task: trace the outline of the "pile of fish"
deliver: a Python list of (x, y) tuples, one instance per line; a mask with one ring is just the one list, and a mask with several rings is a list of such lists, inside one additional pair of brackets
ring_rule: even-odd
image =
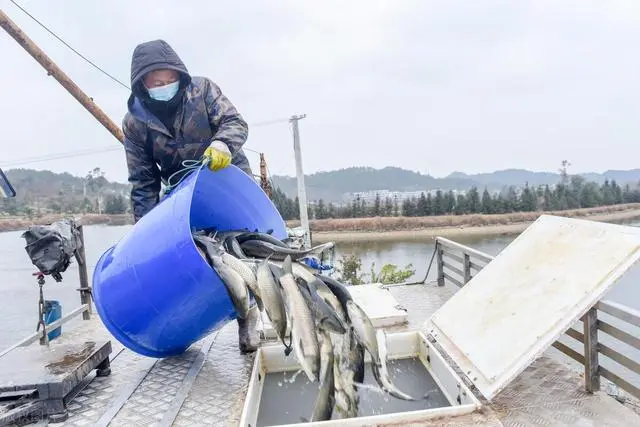
[[(279, 338), (285, 346), (285, 356), (293, 352), (303, 371), (311, 382), (320, 382), (319, 392), (310, 421), (331, 420), (334, 410), (339, 418), (357, 417), (359, 401), (357, 387), (363, 384), (365, 369), (365, 350), (372, 356), (371, 368), (376, 381), (383, 391), (396, 398), (407, 400), (418, 400), (395, 387), (390, 378), (386, 363), (387, 358), (386, 337), (382, 330), (376, 331), (367, 315), (352, 298), (347, 286), (327, 276), (316, 273), (298, 261), (309, 256), (315, 256), (332, 247), (331, 243), (304, 250), (293, 249), (268, 233), (234, 231), (222, 233), (194, 233), (193, 238), (202, 254), (212, 266), (224, 283), (239, 317), (244, 318), (248, 312), (252, 295), (260, 311), (266, 312)], [(289, 327), (290, 332), (288, 341), (286, 335)]]

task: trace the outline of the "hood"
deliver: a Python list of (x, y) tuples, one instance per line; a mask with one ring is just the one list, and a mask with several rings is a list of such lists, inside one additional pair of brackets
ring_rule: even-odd
[(131, 86), (133, 95), (144, 100), (148, 99), (148, 94), (142, 83), (142, 79), (145, 74), (151, 71), (159, 69), (171, 69), (179, 72), (181, 76), (181, 90), (191, 82), (191, 78), (186, 67), (177, 54), (169, 44), (163, 40), (153, 40), (138, 45), (134, 50), (131, 63)]

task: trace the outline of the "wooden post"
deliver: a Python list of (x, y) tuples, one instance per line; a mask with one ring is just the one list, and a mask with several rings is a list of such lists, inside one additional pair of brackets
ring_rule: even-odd
[(79, 274), (80, 288), (79, 288), (81, 300), (81, 304), (88, 304), (88, 310), (83, 313), (83, 320), (89, 320), (91, 315), (91, 299), (86, 260), (85, 243), (84, 238), (83, 227), (81, 224), (78, 228), (80, 241), (82, 246), (76, 251), (76, 255), (75, 257), (78, 264)]
[(600, 390), (599, 362), (598, 359), (598, 330), (597, 309), (593, 307), (583, 316), (584, 334), (584, 349), (585, 371), (585, 387), (586, 391), (592, 393)]
[(445, 286), (444, 265), (444, 251), (440, 243), (436, 240), (437, 261), (438, 269), (438, 273), (437, 282), (438, 286)]
[(471, 265), (470, 258), (469, 254), (465, 253), (463, 255), (464, 262), (463, 263), (464, 281), (463, 283), (465, 284), (471, 280)]

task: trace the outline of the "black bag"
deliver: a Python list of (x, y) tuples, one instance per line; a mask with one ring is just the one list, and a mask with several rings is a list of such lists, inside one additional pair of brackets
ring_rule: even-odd
[(43, 227), (42, 225), (30, 227), (22, 236), (26, 240), (27, 244), (25, 248), (33, 264), (43, 273), (51, 276), (59, 283), (62, 279), (61, 273), (65, 271), (70, 264), (71, 258), (75, 256), (76, 250), (81, 248), (82, 244), (77, 226), (72, 219), (64, 219)]

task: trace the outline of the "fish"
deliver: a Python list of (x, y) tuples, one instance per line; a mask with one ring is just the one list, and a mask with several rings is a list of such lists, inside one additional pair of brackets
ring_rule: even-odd
[(227, 255), (221, 244), (214, 239), (208, 236), (194, 233), (193, 238), (199, 251), (211, 265), (214, 270), (222, 281), (227, 290), (239, 318), (243, 319), (247, 316), (249, 308), (249, 295), (245, 281), (239, 273), (224, 263), (223, 258)]
[(246, 284), (253, 295), (257, 305), (260, 311), (264, 311), (264, 307), (259, 287), (258, 286), (256, 274), (248, 265), (232, 255), (225, 252), (221, 257), (223, 262), (241, 276), (242, 279)]
[(247, 232), (239, 234), (236, 238), (239, 244), (241, 244), (248, 240), (257, 240), (266, 242), (281, 247), (286, 248), (290, 248), (284, 242), (276, 238), (270, 234), (255, 232)]
[(379, 363), (371, 365), (374, 377), (382, 390), (388, 394), (396, 398), (409, 401), (416, 401), (419, 400), (399, 390), (392, 382), (389, 375), (386, 363), (387, 359), (387, 351), (386, 336), (383, 330), (377, 330), (376, 337), (380, 354)]
[(308, 306), (312, 311), (317, 329), (335, 332), (333, 333), (344, 334), (346, 331), (346, 326), (339, 316), (331, 306), (315, 292), (311, 291), (304, 279), (298, 277), (297, 281), (300, 291)]
[(330, 334), (325, 331), (320, 331), (318, 338), (321, 343), (320, 348), (320, 370), (319, 377), (320, 383), (318, 395), (316, 399), (313, 412), (311, 416), (311, 422), (323, 421), (331, 419), (332, 414), (335, 403), (334, 374), (334, 358), (333, 347)]
[(226, 251), (237, 258), (242, 259), (248, 258), (240, 246), (234, 235), (228, 235), (223, 241), (223, 245)]
[(317, 293), (336, 313), (339, 319), (346, 320), (346, 310), (341, 305), (339, 301), (329, 287), (306, 267), (299, 263), (293, 263), (293, 268), (294, 276), (300, 277), (306, 281), (311, 291)]
[(324, 275), (318, 274), (314, 275), (327, 286), (335, 297), (336, 297), (342, 306), (345, 312), (347, 311), (347, 301), (353, 300), (351, 295), (349, 291), (345, 285), (330, 277)]
[(269, 258), (278, 261), (283, 261), (288, 256), (297, 260), (311, 254), (321, 253), (334, 245), (333, 243), (329, 243), (317, 246), (313, 248), (305, 250), (297, 250), (284, 246), (280, 246), (260, 240), (251, 239), (245, 241), (240, 245), (242, 249), (248, 256), (252, 256), (258, 258)]
[(268, 261), (264, 260), (257, 266), (257, 281), (265, 311), (271, 322), (276, 333), (286, 348), (290, 350), (291, 342), (288, 347), (285, 343), (285, 338), (287, 327), (287, 315), (283, 296), (281, 292), (280, 287), (268, 265)]
[(220, 256), (215, 255), (211, 256), (211, 255), (210, 254), (214, 270), (215, 270), (225, 286), (234, 306), (238, 317), (242, 319), (246, 319), (249, 311), (249, 294), (247, 286), (241, 276), (234, 270), (225, 264)]
[(355, 337), (370, 354), (374, 363), (378, 365), (380, 359), (378, 346), (375, 329), (369, 318), (359, 305), (352, 300), (346, 302), (347, 314), (354, 331)]
[(300, 291), (292, 273), (291, 261), (291, 257), (287, 256), (283, 264), (283, 274), (280, 278), (280, 283), (284, 292), (285, 303), (291, 324), (291, 332), (293, 348), (299, 363), (310, 381), (314, 382), (318, 379), (319, 359), (320, 358), (318, 341), (316, 336), (313, 315), (306, 303)]
[(344, 418), (352, 418), (358, 416), (359, 397), (357, 391), (357, 385), (362, 384), (364, 377), (365, 368), (364, 357), (364, 349), (357, 341), (352, 327), (348, 332), (342, 336), (331, 335), (336, 338), (334, 348), (335, 359), (334, 364), (335, 400), (335, 410)]

